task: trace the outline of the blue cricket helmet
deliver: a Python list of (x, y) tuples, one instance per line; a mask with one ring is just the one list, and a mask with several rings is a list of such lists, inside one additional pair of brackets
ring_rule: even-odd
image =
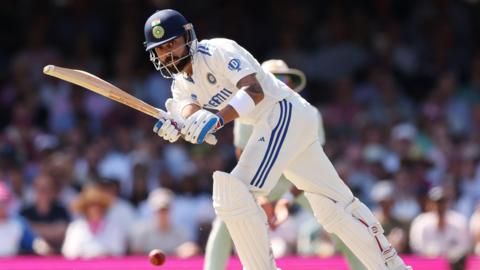
[(157, 11), (147, 19), (144, 28), (145, 40), (146, 52), (158, 46), (168, 42), (184, 34), (189, 28), (193, 28), (183, 15), (177, 11), (170, 9), (166, 9)]
[(161, 72), (164, 77), (171, 78), (174, 74), (182, 70), (175, 65), (169, 69), (164, 63), (162, 63), (154, 51), (155, 48), (159, 46), (175, 39), (183, 35), (185, 38), (185, 45), (187, 48), (188, 53), (181, 60), (180, 66), (184, 66), (187, 61), (191, 61), (193, 59), (193, 55), (196, 49), (197, 39), (192, 24), (188, 22), (184, 16), (177, 11), (170, 9), (166, 9), (157, 11), (147, 19), (144, 28), (145, 40), (144, 44), (147, 52), (149, 52), (151, 60), (157, 70)]

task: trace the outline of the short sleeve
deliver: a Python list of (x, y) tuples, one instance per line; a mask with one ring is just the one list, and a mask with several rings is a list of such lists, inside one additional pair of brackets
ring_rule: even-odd
[(472, 216), (470, 222), (470, 228), (472, 235), (480, 235), (480, 212), (478, 209)]
[(229, 80), (232, 84), (236, 86), (238, 82), (243, 78), (251, 74), (257, 73), (251, 62), (249, 62), (246, 55), (244, 51), (240, 46), (231, 44), (226, 44), (225, 46), (221, 46), (216, 48), (214, 55), (214, 59), (216, 68), (218, 73), (223, 74), (223, 76)]

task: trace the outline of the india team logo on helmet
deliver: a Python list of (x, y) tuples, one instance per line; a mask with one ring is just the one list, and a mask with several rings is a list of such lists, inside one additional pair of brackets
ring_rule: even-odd
[[(184, 16), (176, 10), (167, 9), (157, 11), (148, 18), (144, 25), (145, 43), (144, 41), (145, 48), (149, 55), (149, 59), (153, 64), (156, 70), (160, 71), (163, 76), (167, 78), (172, 78), (174, 74), (178, 74), (185, 66), (188, 62), (193, 60), (193, 54), (196, 52), (197, 40), (192, 24), (188, 22)], [(183, 35), (185, 41), (183, 45), (186, 49), (187, 53), (172, 63), (163, 63), (155, 52), (155, 48), (181, 37)], [(171, 51), (166, 53), (171, 53)]]
[(152, 28), (152, 34), (155, 38), (159, 39), (162, 38), (165, 33), (165, 31), (163, 27), (159, 25), (158, 25)]
[(160, 19), (154, 19), (151, 23), (152, 30), (152, 34), (155, 38), (160, 39), (162, 38), (165, 33), (165, 29), (159, 24), (161, 23)]

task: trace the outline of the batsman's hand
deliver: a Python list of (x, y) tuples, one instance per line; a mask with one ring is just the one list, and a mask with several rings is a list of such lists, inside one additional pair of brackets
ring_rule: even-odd
[(154, 124), (153, 131), (156, 133), (161, 137), (166, 140), (172, 143), (178, 140), (178, 139), (181, 135), (180, 131), (179, 131), (170, 119), (159, 119), (155, 125)]
[(213, 133), (219, 129), (223, 126), (223, 120), (220, 116), (203, 109), (201, 109), (190, 116), (186, 120), (181, 131), (184, 136), (184, 140), (194, 144), (199, 144), (203, 143), (208, 135)]
[(154, 124), (153, 131), (157, 134), (164, 139), (172, 143), (178, 140), (181, 135), (180, 130), (181, 125), (183, 125), (183, 119), (177, 109), (176, 101), (170, 98), (166, 100), (165, 106), (167, 110), (169, 118), (161, 118), (161, 116), (155, 125)]

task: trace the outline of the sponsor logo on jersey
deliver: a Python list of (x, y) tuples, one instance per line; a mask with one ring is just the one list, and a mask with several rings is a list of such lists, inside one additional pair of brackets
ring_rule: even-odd
[(224, 88), (210, 99), (208, 103), (209, 108), (210, 107), (214, 107), (215, 108), (222, 104), (225, 101), (233, 94), (232, 92), (225, 88)]
[(192, 101), (197, 101), (198, 100), (198, 96), (195, 94), (191, 94), (191, 97)]
[(207, 80), (210, 82), (208, 83), (214, 84), (216, 83), (216, 79), (214, 75), (213, 74), (209, 72), (208, 74), (207, 72)]
[(234, 71), (234, 70), (239, 71), (241, 70), (241, 63), (239, 59), (235, 58), (233, 59), (231, 59), (228, 64), (228, 69)]
[(265, 138), (263, 137), (262, 137), (257, 141), (261, 142), (265, 142)]

